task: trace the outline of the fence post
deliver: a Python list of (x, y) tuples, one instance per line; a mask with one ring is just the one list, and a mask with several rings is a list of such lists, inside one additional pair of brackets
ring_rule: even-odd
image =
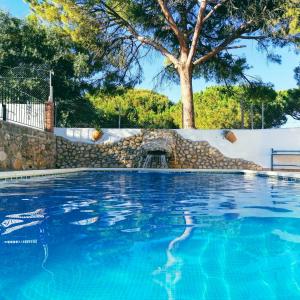
[(53, 132), (54, 130), (54, 102), (50, 101), (47, 101), (45, 104), (45, 131), (49, 132)]
[(7, 121), (7, 109), (6, 104), (2, 104), (2, 117), (3, 121)]
[(274, 150), (272, 147), (271, 152), (271, 171), (275, 170), (274, 169)]

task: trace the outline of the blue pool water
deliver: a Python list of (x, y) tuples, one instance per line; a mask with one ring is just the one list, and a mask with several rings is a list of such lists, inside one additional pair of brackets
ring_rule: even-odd
[(0, 183), (0, 300), (7, 300), (189, 300), (197, 300), (300, 299), (300, 184), (259, 177), (249, 178), (242, 175), (226, 174), (93, 172), (80, 174), (7, 183)]

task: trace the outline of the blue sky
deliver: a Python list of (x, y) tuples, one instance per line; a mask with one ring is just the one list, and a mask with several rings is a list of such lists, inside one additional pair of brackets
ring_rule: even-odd
[[(282, 56), (282, 62), (280, 65), (267, 62), (265, 54), (258, 52), (255, 47), (255, 43), (250, 42), (246, 48), (235, 50), (236, 53), (247, 57), (248, 63), (252, 68), (248, 73), (252, 75), (260, 77), (265, 82), (269, 82), (273, 83), (276, 90), (282, 90), (296, 87), (293, 70), (300, 63), (300, 56), (295, 54), (291, 49), (277, 49), (276, 52)], [(144, 81), (138, 86), (142, 88), (153, 89), (155, 85), (153, 78), (161, 69), (163, 64), (163, 59), (160, 54), (154, 53), (143, 62), (144, 68)], [(0, 0), (0, 8), (5, 10), (18, 17), (24, 17), (29, 14), (28, 5), (21, 0)], [(157, 88), (156, 91), (165, 94), (173, 101), (177, 101), (180, 97), (180, 87), (173, 84), (169, 84)], [(206, 82), (203, 80), (195, 80), (193, 84), (194, 86), (194, 91), (200, 91), (206, 87), (215, 84), (212, 82)], [(290, 120), (288, 126), (294, 125), (298, 125), (294, 120)]]

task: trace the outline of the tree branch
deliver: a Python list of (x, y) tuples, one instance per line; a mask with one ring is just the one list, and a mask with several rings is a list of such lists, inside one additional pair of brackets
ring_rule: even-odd
[(179, 29), (173, 17), (164, 0), (157, 0), (158, 3), (161, 8), (163, 14), (167, 22), (170, 26), (172, 30), (175, 34), (179, 42), (181, 49), (187, 51), (187, 46), (186, 39), (184, 35)]
[(248, 46), (244, 45), (240, 45), (238, 46), (232, 46), (224, 48), (224, 50), (229, 50), (236, 49), (245, 48)]
[(155, 49), (160, 52), (165, 56), (173, 63), (176, 68), (178, 64), (179, 63), (175, 56), (172, 55), (168, 50), (158, 43), (146, 37), (138, 35), (135, 31), (131, 32), (130, 29), (128, 29), (136, 39), (142, 43), (146, 44), (153, 47)]
[(264, 39), (268, 38), (268, 36), (240, 36), (240, 39), (251, 40), (257, 40)]
[(126, 27), (129, 32), (140, 42), (147, 45), (151, 46), (155, 49), (160, 52), (165, 56), (173, 63), (176, 68), (178, 64), (179, 63), (176, 57), (171, 54), (168, 50), (159, 43), (147, 37), (143, 36), (140, 35), (129, 22), (119, 15), (114, 9), (109, 6), (103, 1), (102, 2), (103, 4), (118, 21), (122, 23), (122, 25)]
[(203, 23), (207, 21), (211, 16), (211, 15), (219, 9), (224, 3), (228, 1), (229, 0), (222, 0), (222, 1), (215, 5), (209, 13), (204, 17), (203, 22)]
[(187, 63), (189, 66), (192, 61), (196, 52), (199, 38), (203, 24), (203, 19), (207, 4), (207, 0), (202, 0), (201, 4), (197, 18), (197, 22), (196, 23), (194, 33), (190, 50), (188, 57)]
[(250, 21), (242, 25), (231, 35), (226, 39), (218, 46), (212, 50), (212, 51), (201, 57), (193, 62), (193, 65), (197, 65), (205, 62), (223, 50), (235, 40), (239, 38), (243, 33), (245, 33), (248, 27), (249, 26), (254, 22)]

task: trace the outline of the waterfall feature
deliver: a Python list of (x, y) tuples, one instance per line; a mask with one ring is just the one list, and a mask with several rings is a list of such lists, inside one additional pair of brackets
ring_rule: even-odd
[(157, 151), (158, 152), (152, 151), (154, 152), (149, 152), (144, 159), (142, 159), (140, 163), (140, 167), (145, 168), (168, 168), (168, 164), (167, 160), (166, 153)]
[(157, 130), (153, 130), (149, 131), (145, 131), (144, 134), (142, 143), (140, 147), (139, 162), (138, 164), (139, 168), (150, 168), (165, 169), (169, 168), (172, 163), (174, 148), (176, 142), (174, 139), (174, 135), (171, 131)]

